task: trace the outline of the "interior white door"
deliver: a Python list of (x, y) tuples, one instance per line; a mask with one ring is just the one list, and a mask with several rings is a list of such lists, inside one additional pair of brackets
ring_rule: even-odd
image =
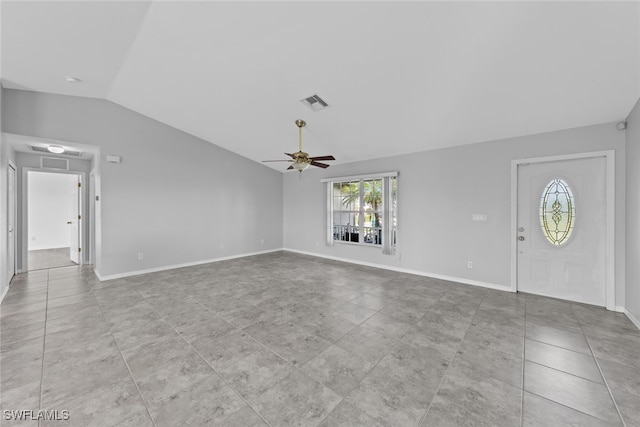
[(8, 223), (8, 279), (10, 282), (15, 274), (16, 246), (15, 234), (16, 206), (16, 171), (13, 166), (9, 165), (8, 172), (8, 213), (7, 211)]
[(518, 165), (518, 181), (517, 286), (520, 291), (601, 306), (606, 306), (606, 157), (590, 158)]
[(70, 214), (71, 218), (68, 222), (70, 231), (70, 260), (76, 264), (80, 264), (80, 224), (81, 220), (80, 199), (81, 186), (79, 175), (73, 184), (73, 188), (70, 190), (71, 194), (70, 201), (71, 199)]

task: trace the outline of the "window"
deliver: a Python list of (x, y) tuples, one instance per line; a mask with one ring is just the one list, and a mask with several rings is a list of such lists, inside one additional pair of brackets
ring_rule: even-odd
[(545, 188), (541, 197), (540, 214), (540, 218), (542, 231), (548, 242), (557, 247), (559, 247), (567, 243), (574, 229), (575, 217), (575, 206), (573, 194), (567, 182), (561, 179), (557, 178), (551, 181)]
[(339, 242), (377, 247), (382, 247), (384, 253), (393, 254), (396, 243), (397, 225), (397, 173), (355, 177), (337, 178), (326, 180), (328, 187), (329, 210), (328, 214), (328, 243)]

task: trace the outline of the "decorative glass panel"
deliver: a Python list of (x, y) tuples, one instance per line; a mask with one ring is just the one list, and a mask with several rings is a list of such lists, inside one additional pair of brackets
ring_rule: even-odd
[(542, 194), (540, 210), (540, 220), (543, 233), (548, 241), (553, 245), (557, 247), (561, 246), (567, 243), (574, 229), (575, 215), (575, 206), (573, 194), (567, 182), (558, 178), (552, 180), (546, 187)]

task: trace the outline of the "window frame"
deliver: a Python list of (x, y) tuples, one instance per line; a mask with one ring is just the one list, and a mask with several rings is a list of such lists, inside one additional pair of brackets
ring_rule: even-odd
[[(320, 181), (326, 185), (326, 244), (331, 247), (335, 243), (363, 247), (381, 248), (384, 254), (391, 255), (396, 253), (398, 245), (398, 182), (398, 172), (385, 172), (372, 174), (327, 178)], [(379, 244), (362, 241), (355, 241), (335, 239), (334, 213), (342, 213), (358, 215), (358, 224), (354, 226), (358, 231), (360, 237), (365, 235), (364, 217), (368, 213), (365, 208), (363, 187), (366, 181), (375, 181), (380, 180), (382, 198), (382, 202), (377, 211), (382, 216), (382, 220), (379, 227), (382, 242)], [(335, 209), (334, 202), (334, 184), (351, 184), (358, 181), (359, 189), (359, 201), (355, 204), (359, 207), (357, 212), (350, 209)], [(393, 184), (395, 179), (395, 200), (393, 193)], [(342, 227), (345, 224), (337, 224)]]

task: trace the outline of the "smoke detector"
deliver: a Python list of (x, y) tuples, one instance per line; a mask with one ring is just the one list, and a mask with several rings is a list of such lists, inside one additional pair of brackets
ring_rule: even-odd
[(315, 112), (325, 109), (329, 106), (325, 101), (316, 94), (312, 95), (312, 96), (305, 98), (299, 101), (301, 102)]

